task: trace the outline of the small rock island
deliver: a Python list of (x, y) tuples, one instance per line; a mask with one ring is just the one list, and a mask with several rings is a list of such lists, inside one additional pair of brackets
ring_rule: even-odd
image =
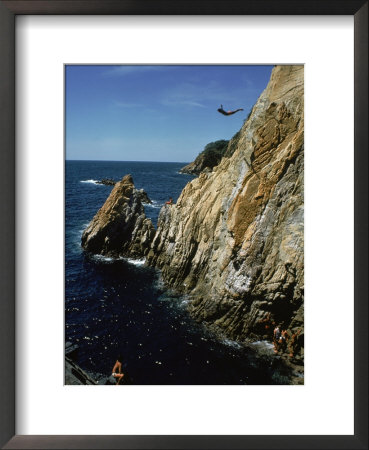
[(155, 233), (154, 227), (150, 219), (146, 218), (142, 201), (149, 200), (146, 193), (135, 188), (131, 175), (125, 175), (121, 181), (116, 183), (108, 198), (102, 207), (97, 213), (87, 228), (82, 235), (82, 247), (87, 251), (91, 253), (115, 257), (123, 256), (136, 257), (140, 257), (146, 255), (149, 250), (151, 241)]

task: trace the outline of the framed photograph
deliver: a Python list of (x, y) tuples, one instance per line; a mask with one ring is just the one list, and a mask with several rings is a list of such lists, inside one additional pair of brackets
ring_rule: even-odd
[(2, 68), (1, 73), (2, 268), (1, 313), (1, 445), (10, 448), (367, 448), (367, 166), (367, 2), (309, 3), (272, 2), (217, 4), (156, 4), (92, 1), (0, 2)]
[[(65, 298), (66, 384), (203, 385), (299, 385), (304, 383), (303, 186), (304, 65), (74, 65), (65, 65), (66, 127), (65, 198)], [(234, 109), (221, 105), (225, 97)], [(209, 141), (198, 152), (194, 151), (204, 140)], [(86, 124), (86, 107), (91, 111)], [(246, 211), (252, 214), (246, 221)], [(276, 129), (275, 116), (280, 122)]]

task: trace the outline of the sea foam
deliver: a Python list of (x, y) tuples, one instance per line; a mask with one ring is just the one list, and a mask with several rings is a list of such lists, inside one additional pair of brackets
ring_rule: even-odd
[(113, 257), (109, 257), (97, 254), (93, 254), (95, 255), (92, 255), (92, 259), (93, 259), (99, 262), (103, 262), (110, 263), (114, 261), (115, 259)]
[(84, 183), (88, 183), (98, 185), (98, 183), (99, 185), (98, 180), (88, 179), (90, 180), (82, 180), (79, 182)]
[(259, 340), (251, 343), (249, 344), (257, 348), (258, 350), (263, 351), (268, 351), (268, 352), (274, 349), (274, 345), (271, 342), (263, 340)]
[(126, 258), (125, 260), (129, 263), (134, 265), (137, 266), (141, 266), (145, 264), (146, 260), (145, 258), (141, 259), (136, 259)]
[(149, 208), (160, 209), (163, 205), (164, 204), (157, 202), (159, 201), (153, 200), (152, 203), (145, 203), (144, 207), (151, 207)]
[(225, 339), (221, 342), (226, 345), (234, 348), (239, 349), (242, 347), (238, 342), (230, 340), (231, 339)]
[(125, 261), (130, 264), (137, 266), (141, 266), (145, 264), (146, 260), (145, 258), (139, 259), (126, 258), (121, 256), (120, 257), (116, 257), (106, 256), (98, 254), (94, 254), (93, 256), (92, 254), (92, 259), (99, 262), (106, 263), (111, 263), (117, 261)]

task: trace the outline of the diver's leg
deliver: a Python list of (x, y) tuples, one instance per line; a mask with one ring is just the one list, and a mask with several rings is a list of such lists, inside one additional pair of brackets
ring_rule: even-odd
[(119, 385), (121, 382), (124, 376), (124, 374), (118, 374), (117, 373), (116, 378), (118, 378), (118, 380), (116, 384)]

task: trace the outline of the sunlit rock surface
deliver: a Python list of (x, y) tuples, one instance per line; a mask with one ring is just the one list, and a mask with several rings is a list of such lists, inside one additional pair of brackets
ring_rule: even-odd
[(155, 231), (152, 223), (150, 219), (146, 218), (143, 205), (142, 200), (146, 201), (147, 194), (144, 191), (135, 189), (131, 175), (125, 175), (121, 181), (116, 183), (108, 198), (102, 207), (97, 213), (87, 228), (82, 235), (82, 246), (85, 250), (94, 254), (99, 254), (107, 256), (129, 256), (133, 257), (142, 256), (148, 252), (151, 241)]
[(191, 294), (190, 311), (195, 318), (216, 327), (233, 339), (242, 340), (249, 337), (271, 338), (275, 324), (280, 324), (295, 335), (289, 351), (301, 358), (303, 354), (304, 244), (304, 77), (303, 66), (278, 66), (273, 69), (269, 84), (256, 103), (249, 117), (237, 135), (229, 144), (233, 146), (230, 158), (224, 158), (210, 173), (202, 173), (185, 187), (176, 204), (164, 206), (160, 213), (158, 227), (148, 255), (148, 263), (160, 268), (165, 282), (179, 291)]

